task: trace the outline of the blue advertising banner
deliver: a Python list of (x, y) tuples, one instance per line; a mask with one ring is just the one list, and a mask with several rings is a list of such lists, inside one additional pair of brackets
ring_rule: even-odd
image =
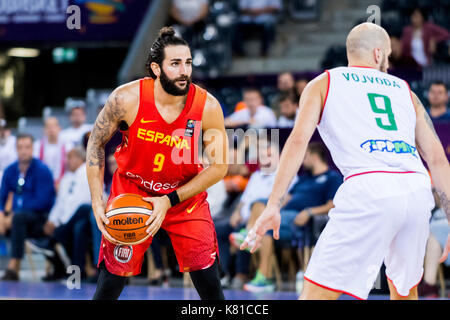
[(60, 42), (111, 41), (131, 41), (149, 5), (152, 0), (0, 0), (0, 43)]

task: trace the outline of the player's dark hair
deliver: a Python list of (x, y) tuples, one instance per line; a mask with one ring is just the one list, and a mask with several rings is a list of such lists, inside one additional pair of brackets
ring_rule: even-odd
[(255, 87), (247, 87), (242, 90), (242, 94), (244, 94), (250, 92), (257, 92), (262, 98), (263, 96), (261, 90)]
[(20, 139), (30, 139), (33, 144), (34, 140), (34, 136), (28, 133), (19, 133), (16, 138), (17, 143)]
[(287, 100), (295, 104), (298, 104), (299, 100), (299, 96), (296, 94), (294, 90), (288, 90), (290, 91), (282, 92), (280, 94), (278, 102), (283, 102)]
[(444, 87), (446, 92), (448, 91), (448, 89), (446, 83), (440, 80), (436, 80), (432, 82), (431, 81), (430, 88), (433, 85), (439, 85)]
[(412, 14), (417, 11), (421, 14), (424, 20), (424, 22), (428, 20), (429, 14), (428, 10), (426, 8), (417, 6), (412, 8), (408, 11), (410, 18)]
[(153, 72), (151, 68), (151, 63), (154, 62), (158, 64), (162, 69), (162, 62), (165, 58), (165, 54), (164, 49), (168, 46), (184, 45), (189, 47), (188, 43), (183, 39), (175, 35), (175, 30), (171, 27), (163, 27), (159, 32), (158, 38), (154, 41), (151, 47), (146, 64), (146, 68), (147, 72), (153, 79), (157, 78)]
[(315, 142), (309, 142), (307, 149), (308, 149), (310, 153), (317, 154), (323, 162), (328, 163), (328, 155), (327, 151), (325, 147), (322, 143), (313, 141)]

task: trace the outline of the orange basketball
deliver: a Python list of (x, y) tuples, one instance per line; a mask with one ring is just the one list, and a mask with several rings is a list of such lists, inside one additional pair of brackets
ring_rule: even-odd
[(134, 194), (122, 194), (111, 200), (106, 209), (106, 215), (109, 220), (109, 224), (104, 226), (111, 237), (123, 244), (137, 244), (146, 240), (150, 235), (146, 232), (147, 226), (144, 224), (152, 213), (153, 207), (151, 203), (142, 200), (142, 196)]

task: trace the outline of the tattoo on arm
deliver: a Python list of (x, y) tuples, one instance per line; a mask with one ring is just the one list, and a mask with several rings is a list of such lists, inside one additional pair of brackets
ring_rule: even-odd
[(428, 125), (434, 134), (436, 138), (440, 141), (438, 136), (436, 132), (432, 121), (430, 117), (426, 111), (424, 109), (424, 117)]
[(278, 208), (280, 208), (281, 209), (285, 204), (287, 196), (287, 193), (283, 194), (285, 195), (282, 195), (277, 204)]
[(436, 188), (436, 192), (439, 198), (441, 204), (441, 208), (443, 209), (446, 214), (448, 220), (450, 223), (450, 199), (448, 195), (443, 191), (439, 189)]
[(422, 109), (425, 121), (434, 134), (436, 138), (440, 141), (438, 136), (436, 132), (432, 121), (425, 108), (419, 98), (415, 95), (414, 96), (415, 100), (420, 109)]
[(108, 100), (97, 118), (89, 139), (87, 149), (87, 155), (86, 159), (88, 163), (89, 167), (97, 166), (101, 169), (104, 168), (105, 162), (105, 150), (104, 148), (106, 144), (117, 130), (120, 122), (123, 118), (126, 112), (122, 104), (123, 100), (120, 94), (116, 93), (108, 98)]

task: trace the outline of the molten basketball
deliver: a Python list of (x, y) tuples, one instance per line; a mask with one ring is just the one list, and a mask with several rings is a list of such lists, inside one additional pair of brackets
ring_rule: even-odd
[(106, 215), (110, 222), (105, 226), (108, 233), (116, 240), (124, 244), (136, 244), (144, 241), (150, 236), (146, 231), (147, 226), (144, 224), (152, 213), (153, 207), (151, 203), (142, 200), (142, 196), (134, 194), (122, 194), (111, 200), (106, 209)]

